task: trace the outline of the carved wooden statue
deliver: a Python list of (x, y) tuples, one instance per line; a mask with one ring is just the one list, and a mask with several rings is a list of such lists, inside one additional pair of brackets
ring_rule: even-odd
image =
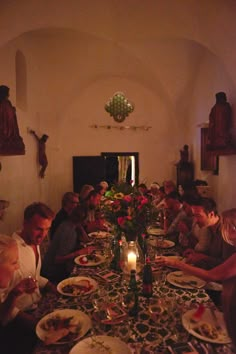
[(39, 176), (42, 178), (46, 177), (45, 176), (45, 171), (48, 165), (48, 162), (46, 154), (46, 142), (49, 137), (45, 134), (43, 134), (41, 138), (36, 134), (34, 130), (30, 130), (29, 132), (35, 137), (38, 143), (38, 160), (39, 164), (41, 167), (39, 172)]
[(209, 118), (209, 131), (208, 135), (209, 145), (208, 147), (211, 149), (216, 149), (229, 147), (231, 144), (230, 127), (231, 129), (232, 119), (231, 107), (227, 100), (225, 92), (218, 92), (216, 95), (216, 104), (212, 107)]
[(11, 103), (9, 99), (9, 90), (10, 90), (7, 86), (1, 85), (0, 88), (0, 155), (20, 155), (25, 154), (25, 146), (21, 137), (19, 134), (19, 130), (17, 122), (16, 110)]

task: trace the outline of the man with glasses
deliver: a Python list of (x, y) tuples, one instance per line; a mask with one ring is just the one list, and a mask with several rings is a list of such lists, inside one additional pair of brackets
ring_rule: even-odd
[(53, 219), (52, 225), (50, 231), (50, 238), (52, 241), (53, 237), (53, 236), (56, 230), (61, 223), (66, 220), (75, 208), (79, 203), (79, 196), (77, 193), (71, 192), (67, 192), (63, 195), (62, 202), (62, 207), (56, 215), (54, 221)]

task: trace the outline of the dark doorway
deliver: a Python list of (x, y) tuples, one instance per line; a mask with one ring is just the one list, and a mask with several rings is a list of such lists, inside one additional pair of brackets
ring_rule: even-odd
[[(102, 152), (101, 155), (105, 158), (106, 162), (105, 164), (106, 166), (105, 174), (107, 179), (107, 182), (111, 184), (116, 183), (119, 179), (119, 160), (118, 162), (119, 157), (125, 156), (130, 157), (132, 158), (134, 162), (133, 166), (129, 164), (126, 175), (126, 181), (129, 182), (133, 179), (135, 184), (138, 185), (139, 181), (139, 153), (137, 152), (113, 152), (115, 153), (107, 152)], [(134, 167), (134, 174), (133, 176), (132, 171)]]
[(105, 162), (104, 157), (100, 156), (74, 156), (73, 159), (73, 184), (74, 192), (79, 193), (81, 189), (81, 187), (85, 184), (90, 184), (94, 186), (105, 179)]
[(73, 156), (73, 184), (74, 192), (80, 193), (81, 187), (85, 184), (90, 184), (94, 186), (100, 182), (104, 180), (108, 182), (110, 186), (111, 185), (119, 181), (119, 156), (130, 156), (134, 163), (129, 165), (127, 170), (126, 177), (126, 181), (128, 182), (133, 178), (135, 184), (139, 184), (139, 154), (135, 152), (125, 153), (121, 152), (113, 153), (108, 152), (104, 152), (99, 156)]

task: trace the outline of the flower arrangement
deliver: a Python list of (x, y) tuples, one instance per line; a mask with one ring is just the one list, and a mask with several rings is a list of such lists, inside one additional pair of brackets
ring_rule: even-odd
[(150, 222), (150, 218), (153, 214), (153, 207), (150, 200), (145, 196), (141, 195), (137, 188), (128, 183), (123, 182), (113, 186), (110, 191), (106, 194), (106, 198), (102, 206), (104, 214), (105, 219), (113, 226), (118, 237), (120, 237), (121, 233), (124, 232), (128, 241), (135, 240), (137, 236), (139, 236), (146, 233), (146, 225)]

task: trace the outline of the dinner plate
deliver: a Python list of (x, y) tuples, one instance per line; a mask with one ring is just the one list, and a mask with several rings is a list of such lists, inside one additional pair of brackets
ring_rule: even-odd
[(125, 343), (118, 338), (116, 337), (107, 336), (103, 335), (98, 335), (100, 336), (89, 337), (79, 342), (73, 347), (69, 353), (70, 354), (95, 354), (93, 353), (102, 354), (108, 353), (117, 354), (131, 354), (131, 352), (129, 348), (126, 343)]
[(91, 293), (96, 290), (98, 286), (97, 282), (93, 279), (88, 277), (78, 276), (77, 277), (73, 277), (65, 279), (58, 284), (57, 287), (58, 292), (63, 295), (74, 297), (76, 296), (87, 295)]
[(163, 229), (152, 227), (151, 227), (147, 229), (148, 234), (157, 236), (159, 235), (163, 235), (165, 234)]
[[(78, 310), (70, 309), (60, 309), (52, 312), (43, 317), (37, 324), (36, 329), (36, 333), (39, 338), (47, 344), (63, 344), (80, 339), (86, 334), (91, 327), (91, 321), (89, 317), (84, 313)], [(65, 331), (65, 337), (60, 331), (64, 329)], [(60, 333), (63, 336), (59, 339)]]
[(167, 275), (167, 281), (171, 284), (178, 287), (188, 289), (192, 289), (199, 288), (199, 289), (205, 286), (206, 282), (203, 280), (195, 276), (188, 274), (186, 274), (181, 271), (174, 271), (176, 272), (172, 272)]
[(112, 236), (111, 233), (104, 231), (97, 231), (95, 232), (89, 233), (88, 236), (92, 238), (101, 239), (107, 238)]
[[(204, 313), (200, 321), (194, 322), (191, 320), (193, 315), (196, 311), (196, 309), (190, 310), (183, 314), (182, 318), (182, 322), (185, 329), (191, 334), (196, 337), (200, 339), (211, 343), (224, 344), (230, 343), (231, 341), (227, 333), (227, 332), (222, 313), (218, 311), (214, 311), (217, 319), (217, 325), (215, 319), (212, 315), (210, 309), (206, 308)], [(220, 329), (216, 329), (216, 324), (218, 327), (218, 323), (220, 325)]]
[(85, 255), (81, 255), (75, 258), (74, 260), (76, 264), (82, 266), (87, 267), (96, 266), (100, 264), (105, 262), (105, 257), (101, 255), (96, 254), (96, 258), (95, 260), (91, 259), (89, 259), (90, 257)]
[(159, 241), (158, 238), (151, 238), (153, 239), (149, 239), (148, 242), (151, 246), (163, 249), (168, 248), (170, 248), (176, 245), (175, 244), (173, 241), (165, 239), (163, 241)]

